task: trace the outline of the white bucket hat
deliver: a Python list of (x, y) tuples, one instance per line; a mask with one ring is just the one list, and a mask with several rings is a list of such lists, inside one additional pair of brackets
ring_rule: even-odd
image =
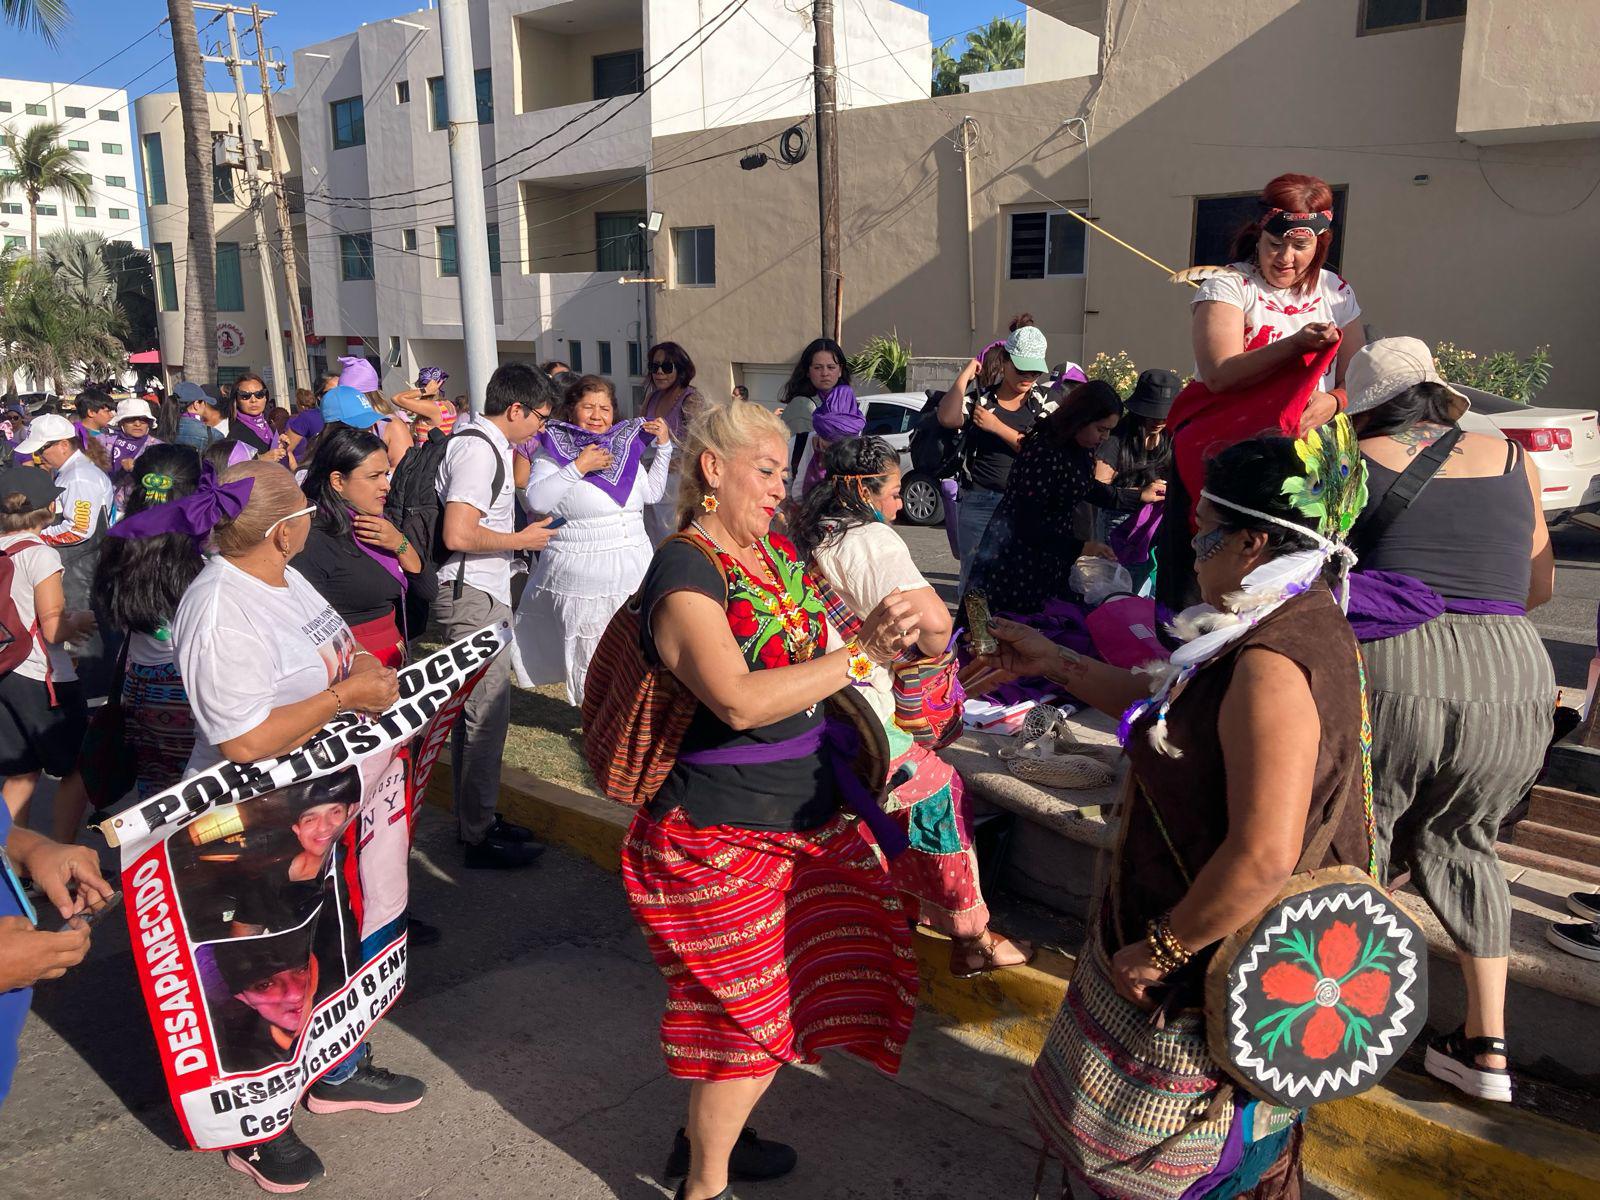
[(1449, 385), (1439, 374), (1429, 347), (1419, 338), (1395, 337), (1373, 341), (1354, 356), (1346, 371), (1345, 386), (1348, 399), (1347, 412), (1351, 416), (1377, 408), (1415, 385), (1426, 382), (1441, 384), (1459, 403), (1450, 420), (1456, 420), (1471, 407), (1470, 399)]
[(112, 424), (118, 426), (124, 421), (130, 419), (142, 419), (154, 422), (155, 416), (148, 402), (142, 399), (134, 398), (128, 398), (121, 401), (117, 406)]

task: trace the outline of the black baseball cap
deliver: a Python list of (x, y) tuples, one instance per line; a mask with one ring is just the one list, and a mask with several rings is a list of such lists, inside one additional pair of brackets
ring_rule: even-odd
[(34, 466), (13, 466), (0, 471), (0, 499), (16, 494), (23, 494), (28, 502), (30, 512), (50, 507), (65, 489), (56, 484), (50, 472)]

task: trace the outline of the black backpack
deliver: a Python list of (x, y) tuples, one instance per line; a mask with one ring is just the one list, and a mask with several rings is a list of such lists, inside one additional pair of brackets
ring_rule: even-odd
[(955, 474), (959, 462), (963, 429), (948, 429), (938, 422), (937, 409), (945, 393), (941, 390), (928, 388), (926, 401), (909, 436), (909, 453), (913, 470), (941, 480)]
[[(452, 555), (444, 544), (442, 532), (444, 506), (439, 494), (437, 480), (451, 436), (478, 438), (493, 445), (493, 440), (480, 430), (468, 425), (447, 436), (437, 429), (431, 430), (426, 443), (407, 452), (394, 474), (385, 508), (387, 517), (416, 548), (423, 560), (423, 571), (411, 581), (407, 604), (430, 605), (438, 594), (438, 570)], [(492, 496), (497, 499), (505, 483), (504, 462), (497, 453)], [(422, 625), (413, 621), (410, 627), (420, 632)]]

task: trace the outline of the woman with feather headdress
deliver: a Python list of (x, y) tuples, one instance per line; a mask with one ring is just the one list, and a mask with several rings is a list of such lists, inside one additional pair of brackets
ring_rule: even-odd
[[(1051, 677), (1103, 711), (1119, 715), (1133, 774), (1105, 895), (1027, 1091), (1048, 1154), (1061, 1158), (1077, 1195), (1133, 1200), (1278, 1200), (1299, 1194), (1300, 1113), (1235, 1093), (1209, 1044), (1202, 982), (1219, 942), (1255, 921), (1296, 871), (1339, 864), (1369, 868), (1373, 851), (1365, 799), (1361, 678), (1357, 646), (1338, 601), (1349, 556), (1343, 541), (1365, 501), (1364, 468), (1347, 418), (1295, 442), (1279, 436), (1240, 442), (1209, 461), (1200, 505), (1195, 568), (1206, 602), (1178, 618), (1184, 644), (1155, 676), (1123, 671), (1067, 652), (1021, 624), (995, 622), (1001, 671)], [(1340, 1038), (1324, 1016), (1300, 1034), (1303, 1053), (1334, 1054)]]

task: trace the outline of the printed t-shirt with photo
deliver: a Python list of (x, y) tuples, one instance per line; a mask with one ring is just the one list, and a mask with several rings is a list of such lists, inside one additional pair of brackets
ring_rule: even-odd
[(190, 775), (222, 762), (219, 743), (241, 736), (262, 723), (275, 708), (307, 699), (348, 676), (359, 647), (347, 624), (309, 582), (291, 567), (285, 570), (285, 587), (272, 586), (242, 571), (220, 555), (212, 558), (183, 597), (172, 625), (172, 642), (196, 723), (196, 744), (187, 769)]

